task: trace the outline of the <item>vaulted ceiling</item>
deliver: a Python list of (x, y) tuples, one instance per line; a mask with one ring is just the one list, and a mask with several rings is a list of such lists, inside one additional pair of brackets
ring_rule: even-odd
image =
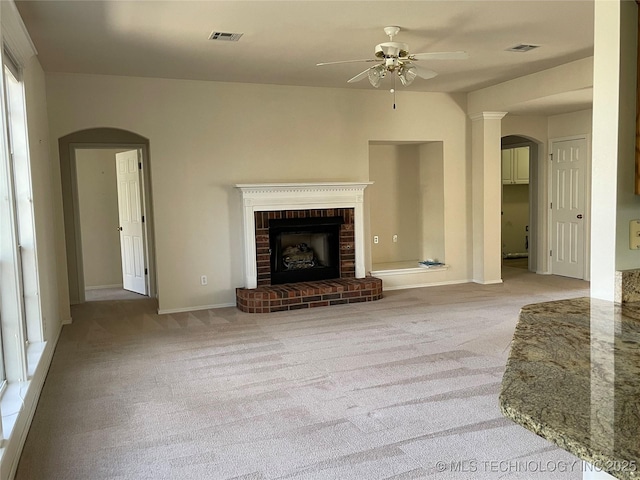
[[(163, 1), (89, 1), (30, 0), (15, 2), (39, 53), (39, 59), (45, 71), (119, 75), (305, 86), (373, 89), (367, 80), (348, 85), (345, 81), (371, 65), (360, 63), (316, 67), (317, 62), (372, 58), (375, 45), (389, 40), (382, 29), (391, 24), (402, 28), (395, 40), (408, 43), (411, 53), (466, 50), (471, 57), (467, 60), (422, 61), (421, 65), (438, 72), (438, 76), (429, 80), (418, 79), (407, 89), (416, 91), (467, 92), (593, 55), (593, 1), (563, 0), (456, 1), (452, 0), (415, 1), (189, 1), (185, 0)], [(207, 38), (213, 31), (244, 34), (238, 42), (211, 41)], [(505, 50), (517, 44), (532, 44), (541, 46), (527, 53), (516, 53)], [(391, 80), (386, 78), (382, 88), (391, 88)]]

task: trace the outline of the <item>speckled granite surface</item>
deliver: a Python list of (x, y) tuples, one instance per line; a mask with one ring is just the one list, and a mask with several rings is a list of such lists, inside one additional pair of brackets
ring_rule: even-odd
[(617, 304), (583, 298), (530, 305), (523, 307), (514, 335), (500, 395), (500, 405), (503, 415), (619, 479), (640, 479), (640, 303)]
[(640, 269), (634, 269), (632, 270), (616, 271), (616, 287), (615, 298), (619, 303), (636, 302), (640, 301)]

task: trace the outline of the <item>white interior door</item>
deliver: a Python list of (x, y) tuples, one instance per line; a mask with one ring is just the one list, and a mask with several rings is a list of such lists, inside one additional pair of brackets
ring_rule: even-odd
[(124, 289), (145, 295), (147, 294), (145, 267), (145, 256), (143, 232), (143, 216), (141, 199), (139, 157), (138, 149), (116, 154), (116, 162), (119, 216), (119, 225), (121, 249), (121, 255)]
[(553, 141), (552, 146), (552, 192), (551, 213), (552, 231), (551, 254), (552, 273), (559, 275), (581, 279), (585, 278), (585, 214), (587, 155), (587, 144), (586, 139), (571, 139), (573, 140)]

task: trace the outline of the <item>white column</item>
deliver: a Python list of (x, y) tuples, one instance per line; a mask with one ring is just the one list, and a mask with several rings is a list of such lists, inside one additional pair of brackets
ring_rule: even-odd
[(254, 208), (252, 199), (244, 198), (243, 201), (244, 243), (244, 248), (245, 254), (244, 259), (245, 281), (245, 288), (252, 289), (257, 287), (257, 272), (256, 255), (255, 232), (255, 225)]
[(502, 187), (501, 172), (501, 120), (507, 112), (481, 112), (470, 116), (472, 123), (471, 129), (472, 137), (472, 183), (473, 273), (473, 282), (484, 284), (501, 283), (501, 210), (502, 206), (501, 191)]
[(363, 203), (364, 199), (364, 195), (357, 195), (355, 200), (354, 209), (354, 237), (355, 259), (355, 274), (356, 278), (363, 278), (366, 276), (365, 265), (365, 255), (364, 214), (364, 207)]
[(591, 217), (591, 297), (615, 301), (615, 271), (640, 268), (640, 251), (629, 249), (629, 221), (640, 218), (640, 197), (634, 195), (635, 101), (637, 40), (637, 7), (635, 2), (598, 0), (595, 4), (594, 45), (593, 119)]

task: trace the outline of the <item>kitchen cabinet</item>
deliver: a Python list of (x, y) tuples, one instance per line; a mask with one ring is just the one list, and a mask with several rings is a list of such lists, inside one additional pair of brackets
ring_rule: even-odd
[(524, 147), (518, 147), (502, 149), (502, 184), (529, 184), (529, 165), (530, 149), (529, 145)]

